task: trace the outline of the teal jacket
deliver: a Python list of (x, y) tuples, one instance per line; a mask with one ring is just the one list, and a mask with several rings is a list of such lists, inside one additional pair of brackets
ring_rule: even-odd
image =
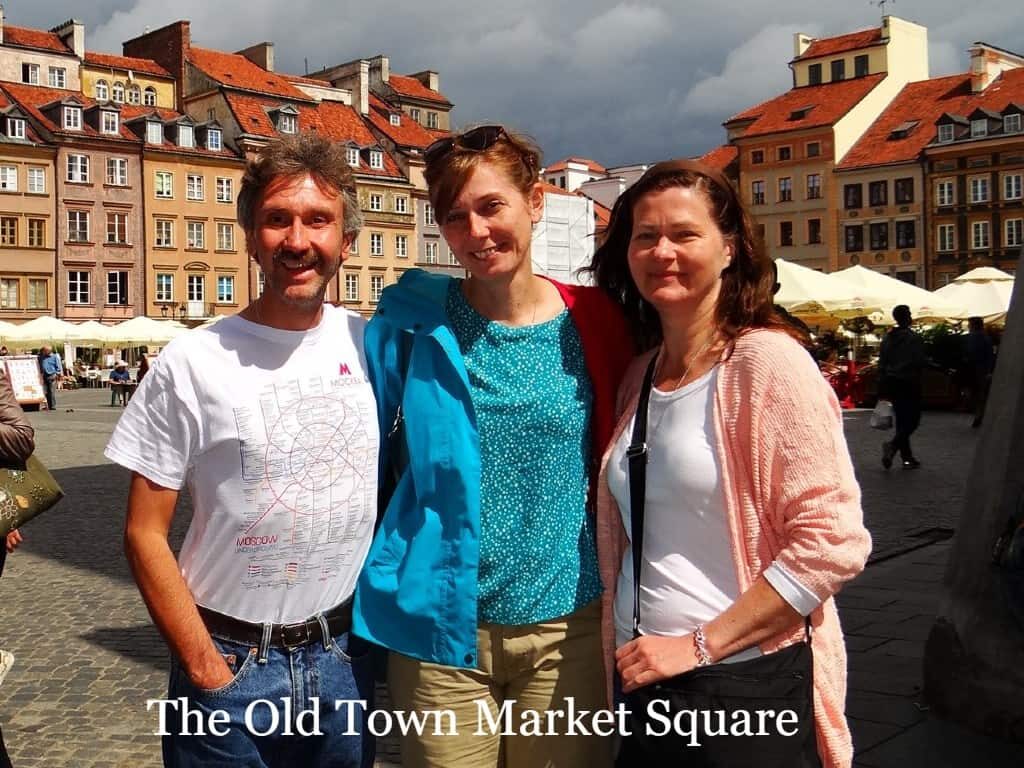
[[(470, 386), (461, 351), (447, 318), (446, 301), (450, 277), (417, 270), (407, 271), (398, 284), (386, 288), (364, 335), (368, 373), (377, 398), (381, 437), (380, 461), (382, 485), (398, 466), (398, 482), (383, 514), (356, 589), (353, 618), (354, 633), (407, 656), (451, 666), (476, 667), (476, 643), (480, 518), (480, 448)], [(614, 426), (614, 407), (618, 384), (634, 352), (620, 310), (599, 289), (556, 284), (577, 327), (594, 392), (592, 481), (596, 481), (598, 465)], [(400, 408), (401, 427), (393, 431)]]

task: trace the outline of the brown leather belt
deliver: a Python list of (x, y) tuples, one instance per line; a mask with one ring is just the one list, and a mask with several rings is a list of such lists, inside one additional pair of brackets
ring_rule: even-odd
[[(264, 634), (264, 625), (245, 621), (212, 610), (201, 606), (197, 606), (200, 615), (210, 634), (224, 640), (257, 647), (261, 644)], [(317, 642), (325, 642), (321, 624), (315, 616), (304, 621), (288, 624), (272, 624), (269, 643), (271, 647), (289, 649), (301, 647)], [(331, 638), (351, 630), (352, 601), (349, 600), (323, 613)]]

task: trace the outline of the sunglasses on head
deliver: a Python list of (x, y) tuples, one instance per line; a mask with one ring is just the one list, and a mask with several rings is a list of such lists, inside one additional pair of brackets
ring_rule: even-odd
[(424, 152), (424, 160), (428, 164), (444, 158), (456, 148), (460, 149), (480, 152), (486, 150), (495, 144), (498, 140), (507, 135), (503, 126), (497, 125), (486, 125), (477, 127), (455, 136), (445, 137), (437, 140), (428, 146)]

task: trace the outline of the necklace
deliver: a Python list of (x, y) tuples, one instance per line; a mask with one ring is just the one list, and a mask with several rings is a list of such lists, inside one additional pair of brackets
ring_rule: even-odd
[[(710, 346), (716, 335), (713, 331), (706, 341), (692, 358), (680, 377), (676, 380), (670, 391), (674, 391), (678, 389), (686, 379), (694, 365), (703, 355)], [(667, 350), (663, 341), (657, 370), (655, 376), (655, 380), (661, 373), (664, 362), (667, 357)]]

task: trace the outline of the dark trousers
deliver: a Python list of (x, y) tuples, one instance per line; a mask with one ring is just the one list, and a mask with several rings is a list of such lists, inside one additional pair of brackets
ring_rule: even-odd
[(895, 424), (895, 433), (891, 443), (894, 451), (898, 451), (904, 461), (914, 458), (910, 440), (911, 435), (919, 426), (921, 414), (921, 390), (920, 381), (914, 380), (890, 379), (885, 380), (882, 390), (893, 404)]
[(44, 373), (43, 377), (44, 391), (48, 409), (53, 411), (56, 407), (54, 390), (55, 386), (55, 377)]
[(2, 731), (0, 729), (0, 768), (13, 768), (4, 743)]

